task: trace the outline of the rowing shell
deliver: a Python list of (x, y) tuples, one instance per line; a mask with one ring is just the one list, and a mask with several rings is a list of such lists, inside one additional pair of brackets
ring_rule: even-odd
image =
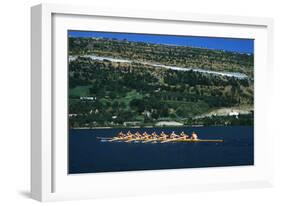
[(183, 139), (179, 140), (176, 141), (180, 142), (223, 142), (223, 140), (221, 139)]
[(117, 137), (111, 138), (103, 138), (99, 137), (98, 139), (109, 142), (120, 141), (128, 143), (133, 142), (138, 142), (136, 141), (143, 143), (159, 142), (160, 143), (185, 142), (223, 142), (223, 140), (221, 139), (187, 139), (181, 138), (167, 139), (151, 138), (153, 139), (147, 138), (142, 138), (144, 139), (138, 138), (121, 138)]
[(223, 142), (223, 140), (221, 139), (167, 139), (169, 140), (165, 140), (160, 143), (178, 142)]

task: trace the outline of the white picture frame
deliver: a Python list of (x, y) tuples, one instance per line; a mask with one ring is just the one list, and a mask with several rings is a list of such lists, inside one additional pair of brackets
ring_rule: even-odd
[[(77, 6), (50, 4), (41, 4), (31, 8), (31, 72), (32, 81), (31, 90), (32, 97), (31, 102), (31, 121), (32, 125), (31, 134), (31, 197), (40, 201), (46, 201), (89, 198), (156, 193), (199, 191), (218, 189), (230, 189), (254, 187), (267, 187), (273, 185), (273, 134), (269, 128), (270, 120), (268, 110), (271, 104), (268, 92), (272, 86), (271, 79), (273, 75), (273, 20), (268, 18), (243, 17), (216, 15), (190, 14), (188, 13), (116, 10), (108, 8), (97, 8), (82, 6)], [(65, 69), (56, 69), (66, 67), (66, 56), (65, 31), (71, 29), (116, 31), (117, 25), (114, 21), (118, 21), (119, 27), (142, 33), (153, 31), (154, 24), (159, 24), (160, 33), (165, 34), (165, 25), (169, 25), (173, 34), (199, 34), (207, 36), (250, 37), (257, 39), (257, 47), (255, 47), (255, 165), (253, 166), (189, 169), (146, 171), (99, 174), (68, 175), (66, 171), (67, 145), (66, 117), (65, 113), (67, 84)], [(192, 26), (194, 33), (186, 30), (185, 24)], [(266, 142), (261, 138), (266, 133)]]

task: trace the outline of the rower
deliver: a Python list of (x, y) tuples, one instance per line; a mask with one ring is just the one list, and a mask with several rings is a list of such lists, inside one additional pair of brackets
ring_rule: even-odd
[(194, 140), (198, 140), (198, 136), (194, 131), (191, 136), (191, 139)]
[(122, 131), (118, 133), (118, 138), (124, 138), (125, 136), (125, 135)]
[(157, 136), (156, 132), (154, 132), (151, 134), (152, 138), (158, 138), (158, 134)]
[(188, 139), (189, 136), (182, 131), (180, 134), (180, 138), (183, 139)]
[(131, 139), (133, 136), (131, 132), (129, 131), (128, 130), (126, 137), (129, 139)]
[(162, 131), (160, 135), (160, 138), (163, 139), (167, 139), (167, 135)]
[(174, 131), (170, 134), (170, 138), (173, 139), (177, 137), (179, 135), (176, 135)]
[(144, 138), (150, 138), (150, 136), (151, 135), (147, 134), (147, 132), (144, 132), (143, 135)]
[(140, 139), (141, 138), (141, 134), (138, 132), (137, 132), (134, 134), (135, 138)]

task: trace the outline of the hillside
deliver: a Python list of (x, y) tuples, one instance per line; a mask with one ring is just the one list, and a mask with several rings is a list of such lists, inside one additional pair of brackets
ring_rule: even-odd
[(177, 46), (136, 42), (130, 42), (126, 40), (118, 40), (102, 38), (69, 38), (69, 55), (93, 54), (93, 53), (99, 56), (107, 56), (151, 62), (161, 63), (165, 65), (171, 65), (175, 66), (208, 69), (218, 71), (224, 71), (245, 73), (251, 77), (253, 77), (253, 54), (243, 54), (218, 50), (213, 50), (200, 48), (196, 48), (184, 46)]
[[(113, 127), (136, 126), (154, 126), (161, 121), (176, 122), (182, 125), (223, 125), (253, 125), (253, 96), (254, 92), (253, 83), (253, 55), (241, 54), (237, 53), (180, 46), (163, 45), (133, 42), (108, 39), (86, 38), (69, 38), (69, 54), (72, 58), (69, 62), (69, 112), (70, 127)], [(174, 70), (157, 64), (189, 68), (198, 68), (204, 70), (227, 72), (237, 72), (248, 75), (248, 78), (237, 78), (232, 76), (218, 75), (205, 72), (198, 72), (194, 69), (185, 71)], [(234, 108), (246, 107), (250, 108), (246, 113), (240, 114), (239, 118), (225, 115), (226, 116), (204, 115), (222, 108)], [(89, 53), (97, 56), (126, 59), (131, 61), (113, 61), (106, 59), (97, 59), (89, 58)], [(146, 64), (151, 61), (155, 64)]]

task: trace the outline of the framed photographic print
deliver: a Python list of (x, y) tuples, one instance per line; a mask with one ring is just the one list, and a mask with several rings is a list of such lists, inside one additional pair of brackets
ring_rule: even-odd
[(272, 143), (273, 135), (269, 128), (268, 109), (271, 105), (268, 90), (271, 86), (272, 68), (272, 19), (262, 18), (198, 15), (192, 14), (137, 11), (117, 11), (108, 9), (46, 4), (32, 7), (32, 174), (31, 189), (32, 197), (42, 201), (170, 192), (189, 191), (266, 186), (272, 185)]

